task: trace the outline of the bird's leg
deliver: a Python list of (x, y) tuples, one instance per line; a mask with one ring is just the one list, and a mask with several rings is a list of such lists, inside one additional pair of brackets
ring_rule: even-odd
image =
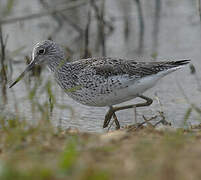
[(112, 106), (110, 106), (108, 111), (105, 116), (105, 119), (103, 124), (103, 128), (107, 127), (108, 126), (113, 115), (115, 111), (114, 111)]
[[(116, 111), (127, 109), (132, 108), (142, 107), (151, 105), (153, 101), (151, 98), (141, 95), (137, 96), (147, 101), (143, 103), (141, 103), (130, 105), (118, 107), (113, 107), (111, 106), (105, 117), (104, 124), (103, 123), (103, 128), (107, 127), (112, 117)], [(119, 120), (115, 121), (115, 124), (117, 121)]]
[(108, 126), (110, 122), (112, 117), (114, 118), (114, 121), (116, 125), (116, 129), (120, 129), (120, 125), (114, 110), (112, 106), (110, 106), (110, 107), (106, 115), (105, 114), (105, 119), (103, 124), (103, 128), (107, 127)]
[(120, 125), (116, 115), (114, 111), (113, 116), (116, 126), (116, 129), (120, 129)]
[[(116, 130), (120, 129), (120, 125), (116, 115), (114, 112), (113, 116), (113, 120), (114, 119), (110, 125), (108, 129), (108, 132), (115, 121), (116, 126)], [(109, 125), (110, 120), (108, 123)]]
[(113, 111), (115, 112), (121, 110), (127, 109), (135, 107), (137, 108), (138, 107), (148, 106), (152, 104), (153, 100), (151, 98), (141, 95), (137, 96), (147, 101), (143, 103), (141, 103), (130, 105), (118, 107), (113, 107)]

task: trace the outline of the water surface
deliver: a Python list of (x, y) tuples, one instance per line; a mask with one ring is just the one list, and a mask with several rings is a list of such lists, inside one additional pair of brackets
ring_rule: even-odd
[[(158, 29), (156, 30), (154, 4), (155, 0), (147, 1), (142, 1), (142, 8), (144, 16), (145, 25), (144, 40), (144, 47), (141, 54), (139, 54), (139, 24), (137, 16), (136, 5), (132, 2), (128, 0), (128, 4), (111, 0), (107, 0), (105, 5), (106, 7), (106, 19), (113, 19), (114, 32), (107, 38), (106, 44), (107, 56), (116, 57), (124, 57), (138, 60), (139, 61), (150, 61), (154, 59), (150, 56), (153, 54), (157, 55), (157, 60), (170, 60), (191, 59), (196, 68), (198, 76), (200, 75), (201, 63), (199, 62), (201, 57), (201, 33), (199, 17), (196, 11), (196, 0), (191, 1), (187, 0), (173, 1), (175, 0), (167, 0), (162, 2), (160, 16), (158, 22)], [(137, 111), (137, 121), (142, 120), (142, 115), (149, 117), (156, 115), (158, 111), (163, 111), (167, 121), (169, 121), (175, 126), (183, 126), (183, 121), (185, 113), (190, 106), (181, 92), (180, 87), (181, 87), (190, 100), (192, 102), (200, 106), (201, 93), (198, 89), (197, 82), (194, 76), (190, 74), (189, 66), (184, 68), (165, 77), (153, 88), (144, 94), (154, 99), (154, 103), (150, 107), (140, 108)], [(59, 121), (63, 127), (76, 127), (80, 130), (102, 132), (102, 126), (107, 108), (88, 107), (77, 103), (64, 94), (51, 76), (51, 73), (46, 70), (41, 75), (46, 79), (51, 79), (58, 103), (72, 107), (74, 111), (73, 118), (71, 111), (67, 109), (54, 108), (52, 120), (56, 125)], [(3, 30), (9, 37), (7, 49), (10, 53), (17, 48), (25, 46), (25, 49), (15, 59), (23, 61), (24, 55), (31, 54), (32, 45), (37, 42), (47, 38), (48, 35), (53, 33), (58, 24), (49, 16), (23, 22), (19, 22), (3, 25)], [(9, 98), (9, 102), (7, 106), (7, 111), (12, 111), (15, 115), (16, 109), (14, 105), (17, 101), (17, 110), (24, 115), (28, 119), (34, 121), (38, 115), (33, 116), (30, 103), (26, 99), (27, 93), (27, 89), (24, 82), (19, 82), (12, 90), (8, 89)], [(62, 45), (66, 45), (75, 51), (74, 56), (76, 59), (82, 50), (82, 46), (74, 41), (77, 36), (77, 32), (65, 22), (59, 31), (53, 35), (54, 40)], [(9, 16), (25, 15), (38, 12), (42, 10), (41, 5), (36, 1), (25, 1), (19, 0), (14, 9), (14, 12)], [(126, 125), (134, 123), (134, 110), (131, 109), (118, 112), (117, 114), (121, 125)], [(87, 14), (86, 9), (75, 12), (80, 17), (79, 26), (85, 26)], [(129, 17), (130, 34), (126, 42), (124, 32), (124, 17)], [(91, 48), (95, 47), (96, 31), (94, 22), (92, 20), (92, 29), (90, 41)], [(14, 65), (14, 72), (12, 80), (26, 67), (23, 63)], [(198, 123), (200, 119), (199, 115), (193, 112), (188, 122), (191, 124)], [(93, 56), (97, 56), (102, 54), (94, 50)], [(44, 101), (47, 97), (40, 95), (40, 101)], [(135, 103), (137, 100), (133, 100), (123, 104), (128, 104)], [(73, 16), (73, 12), (67, 12), (69, 17)], [(30, 81), (36, 81), (33, 77)], [(160, 99), (160, 105), (157, 99)], [(153, 33), (157, 31), (157, 34)]]

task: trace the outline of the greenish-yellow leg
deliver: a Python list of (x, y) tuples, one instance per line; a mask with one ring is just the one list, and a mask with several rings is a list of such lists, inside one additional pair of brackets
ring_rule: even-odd
[(115, 113), (115, 112), (126, 109), (141, 107), (148, 106), (152, 104), (153, 100), (151, 98), (141, 95), (137, 96), (147, 101), (143, 103), (133, 104), (134, 105), (129, 105), (118, 107), (112, 107), (111, 105), (108, 111), (105, 116), (105, 119), (103, 124), (103, 128), (106, 128), (109, 124), (111, 120), (112, 116), (114, 118), (116, 126), (116, 129), (119, 129), (120, 127), (120, 125)]

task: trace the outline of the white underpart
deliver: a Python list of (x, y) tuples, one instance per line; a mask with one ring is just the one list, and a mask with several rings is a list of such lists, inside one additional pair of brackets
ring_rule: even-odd
[(159, 73), (144, 77), (145, 78), (137, 79), (133, 79), (133, 81), (125, 82), (124, 82), (125, 84), (128, 83), (128, 87), (118, 89), (118, 88), (106, 96), (104, 95), (97, 97), (96, 96), (95, 104), (89, 104), (87, 105), (98, 106), (110, 106), (124, 102), (132, 99), (142, 94), (147, 90), (153, 87), (157, 82), (159, 80), (163, 77), (172, 72), (176, 71), (176, 70), (181, 68), (183, 66), (179, 66), (179, 67), (172, 68), (164, 71), (159, 72)]

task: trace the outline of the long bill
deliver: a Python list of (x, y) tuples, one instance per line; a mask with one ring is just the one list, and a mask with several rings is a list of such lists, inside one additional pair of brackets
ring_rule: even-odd
[(28, 72), (34, 67), (35, 63), (35, 61), (32, 61), (26, 68), (24, 71), (24, 72), (21, 73), (18, 77), (9, 87), (10, 88), (11, 88), (23, 78), (27, 72)]

